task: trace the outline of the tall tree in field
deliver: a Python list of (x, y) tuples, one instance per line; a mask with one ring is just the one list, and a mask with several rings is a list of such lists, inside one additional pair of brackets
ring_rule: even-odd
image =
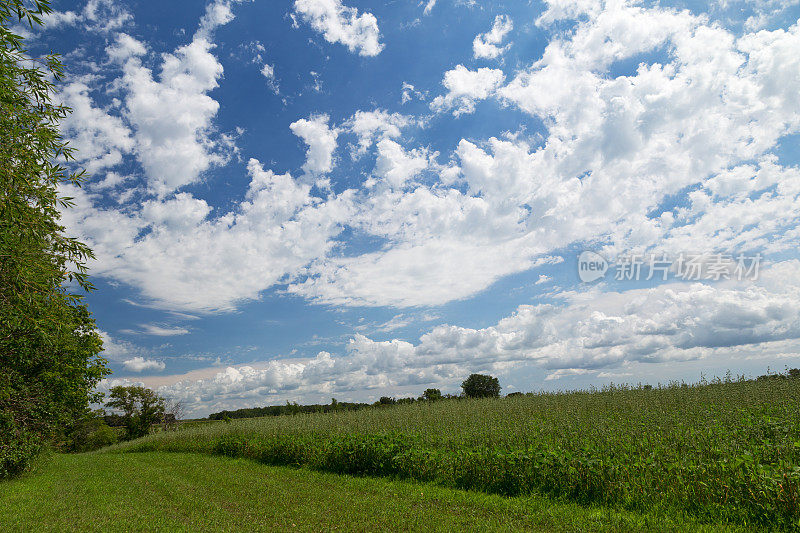
[(159, 396), (152, 390), (139, 386), (116, 386), (111, 389), (109, 395), (110, 399), (105, 406), (121, 411), (127, 434), (125, 438), (132, 439), (147, 435), (153, 425), (162, 422), (165, 414), (165, 399)]
[(59, 196), (58, 185), (63, 183), (80, 184), (83, 174), (72, 173), (57, 161), (69, 161), (73, 155), (59, 133), (58, 124), (70, 110), (53, 102), (54, 82), (61, 78), (64, 69), (57, 57), (29, 58), (22, 39), (9, 29), (20, 21), (33, 27), (41, 24), (41, 15), (50, 11), (48, 1), (0, 0), (0, 479), (23, 470), (32, 456), (56, 433), (84, 413), (93, 397), (92, 392), (100, 379), (108, 373), (104, 360), (98, 357), (102, 344), (92, 319), (80, 296), (72, 293), (92, 289), (87, 279), (85, 262), (93, 256), (88, 247), (64, 234), (64, 229), (59, 223), (59, 210), (71, 207), (70, 198)]
[(464, 396), (472, 398), (499, 397), (501, 388), (497, 378), (489, 375), (477, 374), (471, 374), (462, 384), (462, 388)]

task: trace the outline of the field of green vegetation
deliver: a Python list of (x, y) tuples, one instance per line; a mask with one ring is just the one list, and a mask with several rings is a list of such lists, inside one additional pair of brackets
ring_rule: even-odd
[(248, 460), (194, 454), (162, 453), (112, 454), (102, 452), (53, 456), (39, 463), (35, 470), (17, 479), (0, 483), (0, 530), (7, 531), (315, 531), (546, 531), (550, 532), (701, 531), (736, 531), (731, 527), (705, 526), (681, 517), (664, 517), (556, 502), (541, 496), (508, 498), (475, 492), (453, 490), (430, 484), (328, 474), (302, 469), (268, 466)]
[(445, 487), (509, 496), (539, 494), (555, 500), (670, 517), (683, 516), (706, 523), (795, 530), (800, 522), (800, 379), (780, 379), (644, 388), (608, 388), (600, 391), (526, 395), (499, 399), (449, 400), (348, 412), (260, 418), (208, 424), (174, 432), (165, 432), (111, 448), (119, 452), (148, 451), (195, 452), (253, 459), (270, 465), (300, 466), (323, 472), (417, 480)]

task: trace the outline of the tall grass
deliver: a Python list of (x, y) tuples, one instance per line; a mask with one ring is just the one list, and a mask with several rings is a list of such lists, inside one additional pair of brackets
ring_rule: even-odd
[(171, 433), (167, 432), (122, 445), (118, 449), (132, 451), (191, 451), (253, 458), (270, 464), (300, 465), (323, 471), (436, 481), (441, 485), (509, 495), (541, 493), (565, 500), (639, 510), (661, 509), (665, 514), (686, 514), (707, 521), (789, 528), (800, 528), (800, 380), (773, 380), (761, 382), (736, 382), (644, 388), (610, 387), (596, 391), (540, 394), (500, 399), (441, 401), (351, 412), (273, 417), (211, 424)]

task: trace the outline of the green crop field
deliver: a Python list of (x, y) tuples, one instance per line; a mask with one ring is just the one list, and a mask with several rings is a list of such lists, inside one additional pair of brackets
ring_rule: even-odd
[(665, 517), (687, 517), (707, 524), (733, 524), (744, 527), (795, 529), (800, 526), (800, 379), (718, 383), (649, 389), (610, 388), (602, 391), (531, 395), (499, 399), (438, 401), (350, 412), (273, 417), (214, 423), (155, 435), (111, 448), (117, 452), (148, 451), (194, 452), (247, 458), (271, 465), (299, 466), (322, 472), (414, 480), (446, 487), (509, 496), (537, 494), (554, 500)]
[(800, 529), (798, 490), (800, 486), (800, 380), (778, 379), (655, 388), (611, 388), (600, 391), (529, 395), (498, 399), (434, 401), (348, 412), (271, 417), (189, 425), (87, 454), (46, 456), (21, 478), (0, 483), (0, 527), (3, 531), (126, 530), (372, 530), (709, 531)]

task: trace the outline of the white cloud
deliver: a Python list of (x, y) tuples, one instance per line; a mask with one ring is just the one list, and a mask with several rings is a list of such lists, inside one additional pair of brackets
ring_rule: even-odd
[(350, 216), (352, 199), (350, 192), (325, 201), (309, 196), (310, 186), (299, 183), (288, 174), (280, 175), (264, 169), (257, 160), (251, 159), (248, 165), (250, 184), (244, 200), (232, 210), (217, 217), (211, 217), (211, 208), (206, 202), (187, 193), (181, 193), (167, 200), (155, 199), (144, 202), (139, 209), (114, 210), (94, 207), (91, 197), (81, 189), (66, 187), (62, 192), (75, 198), (76, 207), (63, 213), (63, 223), (74, 233), (91, 246), (98, 258), (91, 265), (93, 274), (109, 277), (136, 287), (150, 304), (170, 309), (204, 312), (231, 310), (241, 301), (257, 298), (260, 292), (272, 286), (285, 276), (297, 274), (304, 265), (321, 256), (331, 247), (330, 239), (341, 231), (340, 223)]
[[(503, 276), (528, 269), (534, 265), (533, 261), (518, 250), (519, 243), (512, 241), (498, 245), (482, 246), (479, 238), (474, 242), (438, 238), (414, 245), (404, 244), (385, 251), (363, 254), (356, 257), (336, 258), (315, 264), (310, 269), (311, 277), (302, 282), (289, 285), (288, 291), (322, 303), (338, 305), (410, 307), (436, 305), (473, 296)], [(436, 214), (426, 213), (425, 217), (436, 218)], [(456, 264), (458, 275), (453, 273)]]
[(188, 334), (189, 330), (182, 327), (166, 327), (154, 324), (143, 324), (141, 326), (143, 334), (158, 336), (175, 336)]
[(144, 44), (129, 35), (125, 33), (118, 33), (116, 36), (116, 42), (110, 45), (106, 48), (106, 52), (110, 60), (116, 62), (123, 63), (130, 58), (146, 54), (147, 50)]
[(132, 359), (123, 361), (123, 367), (127, 370), (133, 372), (156, 371), (160, 371), (164, 370), (166, 366), (164, 362), (155, 360), (148, 360), (141, 357), (135, 357)]
[(388, 138), (395, 139), (401, 137), (401, 130), (414, 122), (410, 117), (397, 113), (390, 113), (384, 110), (377, 109), (373, 111), (357, 111), (343, 126), (358, 137), (358, 145), (353, 155), (357, 157), (365, 154), (375, 141)]
[(383, 139), (377, 143), (377, 154), (375, 174), (384, 180), (390, 186), (394, 188), (400, 188), (424, 170), (428, 168), (430, 155), (425, 150), (415, 149), (408, 152), (398, 143), (390, 139)]
[(110, 85), (121, 93), (124, 118), (134, 132), (135, 152), (145, 172), (150, 191), (161, 196), (199, 180), (202, 174), (211, 167), (227, 162), (234, 148), (228, 136), (215, 136), (212, 121), (219, 108), (219, 103), (207, 94), (216, 88), (223, 73), (223, 67), (211, 52), (215, 45), (209, 41), (213, 29), (230, 21), (233, 16), (228, 2), (215, 2), (208, 6), (197, 33), (189, 44), (180, 47), (173, 53), (162, 54), (161, 69), (157, 78), (141, 58), (147, 51), (143, 44), (126, 34), (118, 34), (115, 42), (106, 49), (109, 58), (121, 66), (123, 75)]
[(306, 161), (302, 167), (303, 171), (310, 176), (317, 176), (328, 173), (332, 170), (334, 165), (333, 154), (337, 146), (338, 130), (328, 127), (329, 115), (318, 115), (293, 122), (290, 126), (291, 131), (303, 140), (308, 147), (306, 155)]
[(273, 93), (277, 95), (280, 92), (278, 82), (275, 73), (274, 66), (269, 64), (264, 64), (260, 71), (262, 75), (266, 78), (268, 86)]
[(413, 317), (401, 313), (393, 316), (392, 318), (382, 323), (364, 323), (353, 327), (357, 331), (361, 331), (390, 332), (405, 328), (414, 322)]
[(115, 339), (109, 334), (102, 330), (97, 330), (100, 336), (103, 344), (102, 356), (112, 361), (118, 361), (135, 354), (139, 352), (140, 348), (131, 343)]
[(490, 31), (476, 36), (473, 42), (473, 53), (475, 58), (495, 59), (501, 55), (512, 46), (512, 42), (500, 47), (500, 45), (508, 34), (513, 30), (513, 22), (508, 15), (497, 15)]
[[(504, 276), (536, 267), (538, 259), (578, 242), (603, 243), (608, 251), (659, 249), (676, 252), (702, 250), (790, 252), (798, 239), (798, 169), (783, 167), (771, 152), (782, 138), (800, 130), (800, 103), (793, 88), (800, 85), (799, 26), (738, 36), (689, 12), (622, 4), (552, 2), (537, 24), (554, 35), (540, 58), (505, 83), (502, 71), (458, 66), (443, 78), (448, 93), (436, 99), (433, 108), (458, 114), (473, 111), (478, 100), (492, 98), (545, 124), (542, 138), (528, 138), (524, 130), (483, 139), (462, 139), (446, 157), (446, 166), (437, 166), (424, 147), (403, 136), (403, 128), (416, 120), (380, 109), (357, 113), (345, 123), (333, 126), (325, 114), (293, 122), (291, 129), (309, 145), (303, 171), (314, 178), (333, 171), (338, 135), (355, 134), (356, 156), (374, 149), (377, 165), (365, 188), (321, 197), (310, 196), (309, 181), (265, 171), (257, 161), (249, 165), (252, 192), (225, 214), (215, 214), (206, 200), (179, 194), (120, 210), (91, 208), (96, 199), (84, 191), (77, 195), (82, 209), (64, 216), (99, 251), (96, 272), (139, 287), (146, 299), (182, 309), (228, 310), (279, 282), (288, 284), (288, 291), (322, 303), (399, 307), (435, 305), (473, 296)], [(157, 172), (159, 157), (141, 155), (150, 181), (166, 190), (196, 181), (214, 157), (209, 132), (217, 104), (206, 94), (221, 74), (219, 63), (197, 37), (187, 49), (167, 55), (163, 66), (185, 81), (164, 104), (167, 115), (161, 125), (162, 107), (152, 109), (154, 120), (133, 120), (137, 151), (155, 137), (189, 147), (172, 159), (193, 158), (176, 173)], [(164, 76), (158, 83), (142, 64), (142, 47), (119, 41), (114, 49), (131, 73), (126, 109), (135, 95), (158, 95), (172, 91)], [(362, 253), (343, 256), (333, 240), (345, 226), (381, 244)], [(549, 28), (548, 20), (577, 16), (574, 26)], [(98, 160), (120, 147), (111, 141), (99, 144)], [(642, 64), (632, 69), (619, 61), (639, 58)], [(270, 200), (256, 206), (253, 198), (263, 193)], [(230, 288), (221, 279), (237, 279)]]
[[(537, 371), (542, 383), (571, 376), (594, 375), (608, 380), (633, 376), (632, 365), (650, 365), (657, 369), (682, 361), (720, 359), (739, 364), (755, 354), (780, 354), (784, 357), (800, 358), (800, 261), (794, 260), (771, 265), (758, 283), (676, 284), (618, 292), (604, 292), (597, 286), (585, 292), (564, 292), (557, 298), (558, 304), (523, 305), (494, 325), (480, 329), (443, 325), (434, 327), (415, 343), (396, 340), (378, 342), (356, 333), (340, 357), (323, 351), (312, 359), (284, 359), (224, 370), (202, 380), (176, 380), (159, 388), (159, 392), (186, 401), (197, 414), (247, 404), (278, 403), (288, 398), (311, 401), (322, 396), (352, 392), (384, 394), (393, 390), (411, 390), (417, 394), (427, 385), (457, 387), (458, 382), (472, 371), (485, 371), (507, 375), (527, 369)], [(386, 323), (386, 327), (402, 326), (405, 317), (399, 314)]]
[(377, 56), (382, 50), (384, 45), (380, 43), (380, 33), (375, 16), (371, 13), (363, 13), (359, 15), (357, 9), (343, 5), (340, 0), (295, 0), (294, 11), (317, 32), (322, 33), (327, 42), (344, 44), (352, 52), (357, 52), (362, 56)]
[(76, 162), (91, 175), (98, 173), (104, 169), (116, 166), (122, 162), (124, 155), (130, 153), (134, 147), (132, 133), (119, 117), (110, 114), (107, 110), (96, 107), (90, 95), (89, 80), (81, 79), (62, 86), (59, 96), (64, 105), (69, 106), (73, 111), (59, 123), (61, 131), (75, 150)]
[[(744, 2), (743, 8), (753, 8), (754, 14), (747, 18), (744, 24), (745, 29), (752, 32), (767, 28), (769, 26), (786, 14), (786, 12), (800, 4), (800, 0), (757, 0)], [(741, 2), (733, 2), (737, 4)]]
[(127, 10), (111, 0), (89, 0), (80, 12), (69, 11), (63, 12), (54, 11), (42, 16), (45, 29), (52, 29), (82, 25), (85, 30), (106, 33), (116, 30), (131, 22), (133, 17)]
[(573, 369), (559, 369), (549, 374), (545, 377), (545, 381), (559, 380), (563, 377), (568, 376), (585, 375), (590, 373), (591, 371), (586, 369), (578, 368)]
[(440, 112), (453, 110), (453, 115), (458, 116), (462, 114), (474, 112), (476, 102), (488, 98), (501, 86), (506, 77), (501, 70), (482, 67), (474, 71), (468, 69), (462, 65), (457, 65), (455, 69), (446, 72), (442, 83), (448, 91), (445, 95), (436, 97), (431, 103), (431, 109)]
[(132, 178), (131, 176), (122, 175), (113, 171), (106, 173), (104, 178), (100, 181), (92, 182), (90, 187), (94, 191), (101, 191), (115, 188)]
[(402, 91), (401, 98), (401, 104), (405, 104), (409, 102), (415, 98), (420, 100), (424, 100), (426, 98), (426, 94), (420, 91), (416, 90), (415, 86), (407, 82), (403, 82), (401, 87)]
[(228, 23), (235, 18), (231, 9), (232, 1), (224, 0), (217, 0), (207, 5), (205, 14), (201, 18), (196, 36), (210, 41), (214, 30), (219, 27)]
[(428, 0), (426, 4), (425, 5), (423, 12), (424, 15), (429, 15), (432, 10), (435, 6), (437, 2), (437, 0)]
[(67, 26), (67, 27), (76, 25), (82, 18), (81, 16), (73, 11), (62, 12), (54, 11), (42, 15), (43, 26), (47, 29), (56, 29), (63, 26)]
[(125, 64), (122, 82), (127, 91), (125, 98), (125, 116), (136, 130), (137, 154), (153, 191), (162, 195), (198, 180), (201, 174), (213, 164), (223, 162), (224, 158), (213, 151), (215, 145), (207, 133), (220, 104), (205, 93), (218, 86), (218, 79), (222, 74), (222, 67), (210, 52), (212, 45), (204, 39), (195, 39), (188, 45), (180, 47), (175, 54), (164, 54), (160, 81), (153, 79), (152, 73), (136, 58), (129, 58)]
[[(800, 194), (796, 169), (780, 168), (773, 156), (761, 154), (775, 146), (779, 138), (800, 128), (800, 103), (786, 91), (800, 83), (800, 66), (789, 50), (800, 45), (798, 27), (735, 38), (727, 32), (687, 13), (622, 6), (603, 12), (577, 26), (574, 33), (550, 43), (541, 59), (496, 92), (500, 98), (546, 121), (549, 134), (535, 150), (520, 137), (481, 142), (462, 140), (454, 153), (458, 164), (442, 171), (440, 183), (466, 185), (466, 192), (420, 187), (406, 193), (378, 191), (366, 198), (358, 212), (358, 228), (387, 242), (381, 249), (353, 257), (322, 259), (312, 264), (309, 278), (290, 286), (289, 291), (323, 302), (356, 305), (437, 305), (476, 294), (503, 276), (533, 267), (535, 258), (580, 241), (607, 240), (609, 251), (656, 249), (675, 253), (701, 249), (731, 252), (762, 248), (773, 253), (790, 250), (800, 232), (796, 218)], [(661, 47), (668, 43), (671, 62), (643, 66), (629, 75), (610, 78), (606, 73), (614, 61)], [(686, 195), (686, 207), (660, 214), (657, 210), (663, 200), (691, 187), (695, 190)], [(437, 104), (457, 106), (457, 98), (438, 97)]]

